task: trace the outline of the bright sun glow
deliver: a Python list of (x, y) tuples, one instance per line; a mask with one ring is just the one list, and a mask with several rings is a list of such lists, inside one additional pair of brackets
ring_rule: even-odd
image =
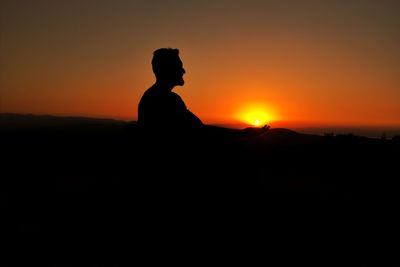
[(271, 121), (276, 119), (274, 115), (272, 115), (271, 111), (267, 111), (267, 109), (262, 106), (258, 105), (256, 106), (249, 106), (246, 108), (242, 109), (238, 115), (239, 119), (247, 124), (259, 127), (270, 123)]

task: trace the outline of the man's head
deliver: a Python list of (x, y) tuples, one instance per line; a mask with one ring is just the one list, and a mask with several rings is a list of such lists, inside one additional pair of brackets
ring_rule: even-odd
[(170, 84), (174, 86), (177, 85), (183, 85), (184, 83), (183, 76), (185, 72), (184, 67), (183, 69), (183, 64), (179, 56), (179, 50), (170, 48), (161, 48), (154, 51), (153, 55), (152, 64), (153, 71), (155, 75), (158, 82), (165, 82)]

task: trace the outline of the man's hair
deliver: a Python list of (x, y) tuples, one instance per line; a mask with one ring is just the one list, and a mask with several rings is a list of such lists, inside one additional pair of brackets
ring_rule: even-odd
[(171, 67), (175, 67), (173, 66), (177, 61), (178, 58), (179, 60), (179, 49), (169, 48), (161, 48), (159, 49), (158, 49), (153, 52), (152, 67), (154, 73), (156, 77), (162, 77), (163, 75), (168, 73)]

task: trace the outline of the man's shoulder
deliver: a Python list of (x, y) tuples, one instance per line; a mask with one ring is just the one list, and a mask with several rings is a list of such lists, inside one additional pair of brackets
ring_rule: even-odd
[(154, 86), (153, 86), (149, 88), (144, 92), (143, 97), (146, 97), (151, 96), (157, 93), (157, 90), (154, 89)]
[(141, 102), (149, 102), (156, 101), (158, 99), (162, 98), (162, 97), (159, 92), (152, 87), (148, 88), (143, 94), (141, 98)]

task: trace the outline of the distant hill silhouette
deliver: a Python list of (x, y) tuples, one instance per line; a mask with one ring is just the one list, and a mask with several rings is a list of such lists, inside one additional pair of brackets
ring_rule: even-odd
[(84, 117), (62, 116), (42, 115), (24, 114), (8, 113), (0, 113), (0, 130), (3, 131), (26, 130), (37, 129), (41, 128), (62, 127), (72, 127), (83, 126), (87, 127), (95, 125), (105, 125), (110, 126), (117, 125), (121, 125), (127, 122), (123, 121), (111, 119), (95, 118)]
[[(394, 182), (395, 165), (399, 156), (399, 141), (391, 140), (372, 139), (364, 137), (351, 135), (324, 136), (303, 134), (284, 128), (271, 129), (261, 136), (236, 139), (221, 138), (213, 140), (209, 138), (201, 138), (182, 140), (170, 140), (161, 134), (147, 138), (142, 136), (135, 123), (115, 120), (77, 117), (65, 117), (7, 114), (0, 114), (0, 133), (2, 137), (2, 145), (6, 154), (19, 155), (24, 161), (14, 161), (9, 164), (21, 164), (38, 165), (38, 160), (47, 165), (46, 161), (54, 161), (54, 157), (59, 159), (55, 165), (70, 162), (55, 174), (63, 177), (69, 172), (74, 172), (73, 180), (80, 181), (80, 177), (98, 183), (99, 177), (112, 183), (134, 172), (142, 171), (145, 176), (154, 175), (160, 170), (151, 166), (168, 166), (173, 175), (183, 175), (188, 177), (201, 173), (205, 176), (220, 175), (211, 182), (225, 182), (224, 178), (239, 175), (248, 176), (249, 178), (240, 177), (237, 181), (249, 181), (255, 177), (262, 182), (280, 181), (275, 186), (288, 188), (292, 186), (279, 183), (288, 180), (307, 180), (307, 183), (323, 183), (334, 184), (336, 194), (359, 193), (365, 189), (357, 191), (357, 185), (345, 186), (343, 182), (350, 184), (363, 180), (372, 183), (385, 180)], [(119, 175), (115, 180), (96, 168), (92, 169), (87, 167), (102, 161), (101, 167)], [(83, 154), (87, 163), (74, 164)], [(277, 188), (271, 187), (266, 189), (269, 193)], [(317, 184), (314, 193), (321, 193)], [(31, 155), (31, 161), (27, 161), (27, 155)], [(204, 181), (210, 177), (202, 177)], [(345, 187), (339, 189), (338, 184)], [(374, 190), (378, 187), (370, 187)], [(88, 171), (93, 175), (88, 175)]]

